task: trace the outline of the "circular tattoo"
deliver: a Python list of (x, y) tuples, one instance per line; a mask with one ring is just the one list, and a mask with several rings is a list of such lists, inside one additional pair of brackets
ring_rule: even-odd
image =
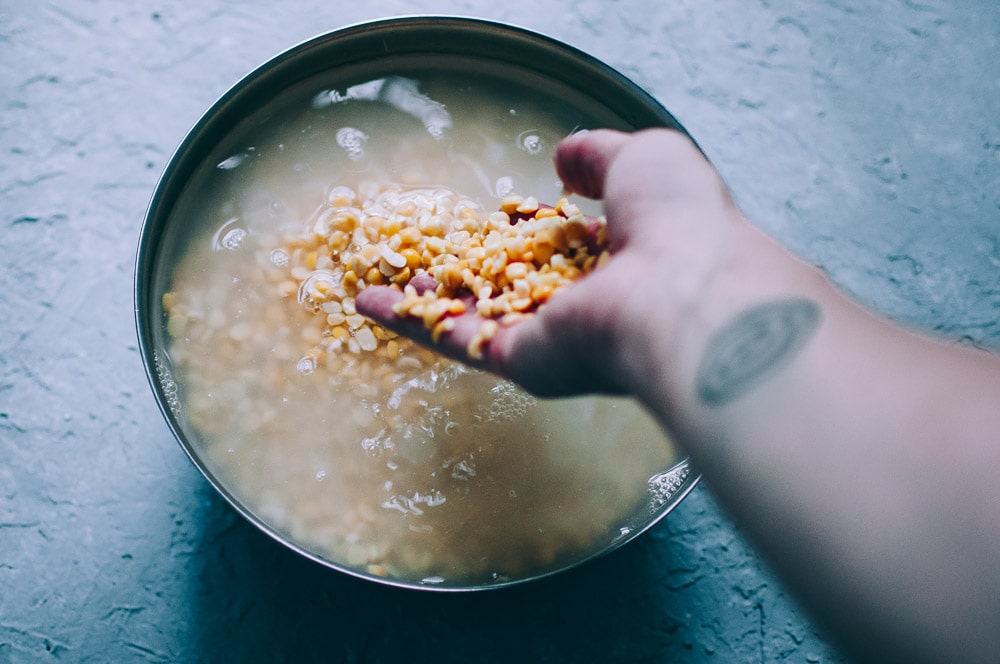
[(713, 336), (708, 343), (698, 374), (697, 383), (698, 396), (703, 403), (712, 406), (722, 405), (741, 396), (757, 383), (791, 360), (811, 336), (820, 321), (820, 311), (816, 304), (806, 299), (791, 299), (762, 304), (745, 311)]

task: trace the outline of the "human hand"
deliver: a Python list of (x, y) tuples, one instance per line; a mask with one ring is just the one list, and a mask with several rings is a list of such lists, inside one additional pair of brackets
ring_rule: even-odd
[[(678, 320), (699, 296), (728, 247), (732, 224), (741, 218), (717, 174), (690, 140), (671, 130), (649, 130), (633, 134), (600, 129), (567, 138), (556, 148), (556, 169), (567, 190), (589, 198), (604, 198), (610, 261), (558, 293), (532, 315), (499, 328), (483, 348), (482, 358), (468, 357), (469, 342), (478, 334), (484, 321), (474, 310), (453, 317), (453, 328), (433, 343), (430, 333), (419, 319), (398, 316), (393, 310), (404, 294), (389, 287), (367, 287), (357, 296), (357, 310), (393, 330), (435, 348), (446, 355), (512, 379), (538, 395), (557, 396), (593, 392), (626, 393), (635, 389), (633, 374), (644, 366), (636, 337), (671, 334)], [(433, 278), (424, 276), (410, 282), (419, 290), (434, 287)]]

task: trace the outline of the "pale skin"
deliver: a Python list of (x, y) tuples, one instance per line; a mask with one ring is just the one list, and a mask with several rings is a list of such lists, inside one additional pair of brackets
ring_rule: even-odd
[[(995, 662), (1000, 659), (1000, 361), (992, 354), (927, 338), (886, 321), (849, 300), (816, 269), (788, 253), (744, 218), (717, 173), (688, 139), (672, 131), (650, 130), (630, 135), (600, 129), (565, 139), (556, 152), (556, 169), (568, 191), (604, 201), (613, 257), (603, 267), (561, 292), (531, 318), (501, 329), (475, 364), (516, 381), (535, 394), (552, 396), (592, 392), (630, 394), (640, 400), (691, 458), (707, 485), (844, 651), (864, 661)], [(391, 314), (399, 292), (369, 287), (358, 298), (359, 310), (425, 342), (420, 326)], [(479, 322), (469, 313), (438, 347), (458, 359)]]

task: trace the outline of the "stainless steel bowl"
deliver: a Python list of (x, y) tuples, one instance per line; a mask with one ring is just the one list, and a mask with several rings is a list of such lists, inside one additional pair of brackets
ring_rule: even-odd
[(684, 130), (657, 101), (624, 76), (580, 50), (528, 30), (487, 21), (453, 17), (402, 17), (355, 25), (316, 37), (279, 55), (247, 75), (212, 106), (185, 137), (163, 173), (149, 205), (139, 242), (135, 280), (135, 315), (141, 354), (154, 395), (171, 431), (196, 466), (237, 511), (263, 531), (303, 555), (342, 572), (394, 585), (442, 590), (468, 590), (504, 586), (548, 575), (614, 549), (639, 535), (672, 510), (696, 484), (698, 478), (685, 461), (660, 473), (651, 489), (649, 514), (635, 521), (591, 554), (562, 566), (541, 570), (521, 578), (505, 578), (454, 584), (385, 578), (359, 567), (325, 557), (247, 508), (222, 478), (206, 463), (194, 442), (198, 434), (185, 419), (177, 384), (165, 350), (168, 338), (162, 299), (169, 285), (169, 268), (183, 250), (186, 231), (177, 213), (178, 204), (198, 170), (225, 159), (231, 146), (226, 142), (236, 127), (260, 120), (260, 113), (274, 100), (321, 79), (327, 89), (341, 88), (418, 68), (481, 72), (546, 89), (559, 90), (568, 101), (567, 108), (587, 106), (576, 126), (610, 126), (624, 130), (661, 126)]

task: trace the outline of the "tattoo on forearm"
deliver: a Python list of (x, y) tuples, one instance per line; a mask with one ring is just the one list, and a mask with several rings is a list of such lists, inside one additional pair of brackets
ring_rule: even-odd
[(754, 385), (779, 369), (793, 358), (811, 337), (820, 322), (820, 310), (816, 304), (807, 299), (797, 298), (758, 305), (742, 313), (709, 340), (697, 377), (698, 396), (702, 402), (710, 406), (717, 406), (730, 402), (748, 392)]

